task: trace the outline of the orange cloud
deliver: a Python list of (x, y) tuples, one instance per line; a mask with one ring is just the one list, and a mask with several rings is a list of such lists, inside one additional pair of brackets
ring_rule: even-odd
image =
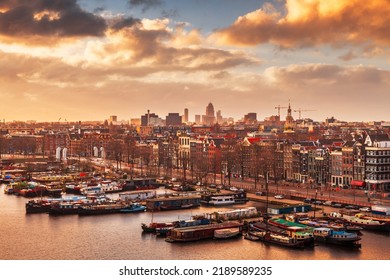
[(374, 42), (383, 45), (390, 45), (390, 16), (390, 2), (386, 0), (365, 1), (357, 0), (287, 0), (285, 4), (285, 14), (279, 12), (270, 4), (265, 4), (263, 8), (240, 17), (228, 28), (217, 31), (214, 35), (218, 41), (225, 44), (242, 45), (255, 45), (263, 43), (273, 43), (285, 48), (312, 46), (323, 44), (339, 45), (344, 43), (357, 44)]

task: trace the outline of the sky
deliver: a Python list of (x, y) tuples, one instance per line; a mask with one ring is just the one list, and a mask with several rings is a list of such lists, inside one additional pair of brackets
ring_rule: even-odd
[(322, 121), (329, 117), (347, 121), (390, 121), (390, 0), (277, 0), (271, 1), (239, 0), (20, 0), (0, 0), (0, 120), (72, 121), (103, 120), (114, 114), (121, 120), (138, 118), (149, 110), (164, 118), (170, 112), (184, 114), (184, 108), (188, 108), (191, 122), (195, 114), (204, 115), (208, 103), (212, 102), (216, 111), (221, 110), (223, 117), (233, 117), (237, 120), (250, 112), (256, 112), (259, 120), (278, 114), (277, 106), (281, 106), (281, 119), (285, 118), (290, 101), (294, 119), (301, 117)]

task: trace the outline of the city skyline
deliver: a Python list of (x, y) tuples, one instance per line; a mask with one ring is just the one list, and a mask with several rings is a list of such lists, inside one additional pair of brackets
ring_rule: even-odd
[[(127, 0), (68, 0), (38, 1), (4, 0), (0, 4), (0, 120), (19, 120), (56, 121), (103, 120), (112, 115), (117, 115), (119, 120), (140, 117), (148, 110), (164, 117), (170, 112), (184, 114), (184, 108), (188, 108), (191, 121), (196, 114), (204, 115), (208, 102), (214, 103), (216, 113), (220, 109), (223, 116), (241, 120), (248, 112), (256, 112), (258, 120), (278, 114), (277, 106), (287, 107), (290, 99), (294, 119), (298, 119), (299, 113), (293, 110), (302, 110), (302, 117), (320, 121), (333, 116), (337, 119), (348, 121), (390, 121), (390, 112), (387, 107), (390, 101), (390, 33), (387, 28), (390, 3), (384, 0), (371, 1), (347, 0), (336, 1), (304, 0), (269, 1), (251, 0), (240, 1), (226, 0), (201, 1)], [(281, 109), (281, 120), (285, 119), (287, 109)]]

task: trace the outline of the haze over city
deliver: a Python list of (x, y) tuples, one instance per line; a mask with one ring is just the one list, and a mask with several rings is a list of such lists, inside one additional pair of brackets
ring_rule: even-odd
[(60, 118), (70, 121), (87, 120), (102, 120), (111, 115), (117, 115), (119, 120), (142, 116), (148, 110), (162, 116), (172, 112), (183, 113), (184, 108), (189, 108), (191, 120), (197, 114), (203, 114), (209, 101), (225, 116), (239, 119), (249, 112), (256, 112), (259, 120), (277, 114), (276, 106), (288, 106), (289, 99), (293, 110), (311, 110), (301, 114), (319, 121), (332, 116), (343, 121), (390, 120), (389, 101), (390, 78), (389, 55), (390, 34), (389, 27), (390, 2), (383, 0), (370, 1), (352, 0), (288, 0), (284, 1), (226, 0), (199, 1), (195, 0), (110, 0), (62, 0), (44, 1), (0, 0), (0, 120), (22, 120), (56, 121)]

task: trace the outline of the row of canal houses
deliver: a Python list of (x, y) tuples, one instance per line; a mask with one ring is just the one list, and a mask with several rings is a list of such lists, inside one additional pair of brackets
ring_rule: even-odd
[(246, 137), (235, 142), (227, 138), (201, 138), (193, 139), (189, 136), (178, 136), (178, 153), (176, 167), (200, 173), (210, 173), (219, 174), (221, 169), (225, 177), (230, 176), (243, 178), (252, 177), (262, 177), (265, 171), (269, 172), (271, 178), (277, 182), (281, 180), (320, 186), (325, 186), (337, 188), (368, 188), (372, 190), (390, 191), (390, 140), (388, 134), (356, 134), (353, 140), (345, 141), (341, 139), (322, 139), (315, 141), (299, 141), (268, 139), (262, 139), (258, 137)]
[[(245, 138), (236, 146), (235, 163), (231, 173), (242, 178), (248, 177), (263, 176), (265, 170), (269, 172), (270, 176), (276, 183), (281, 180), (299, 183), (305, 183), (318, 186), (328, 186), (336, 188), (366, 188), (374, 190), (390, 191), (390, 140), (388, 134), (370, 135), (368, 134), (350, 141), (343, 141), (339, 139), (322, 139), (315, 141), (264, 140), (257, 138)], [(222, 170), (227, 174), (228, 159), (224, 152), (224, 147), (227, 141), (223, 141), (217, 147), (221, 158)], [(212, 147), (208, 157), (209, 165), (213, 166), (212, 162), (216, 144), (212, 141), (208, 144)], [(206, 152), (205, 146), (204, 141), (203, 146)]]

